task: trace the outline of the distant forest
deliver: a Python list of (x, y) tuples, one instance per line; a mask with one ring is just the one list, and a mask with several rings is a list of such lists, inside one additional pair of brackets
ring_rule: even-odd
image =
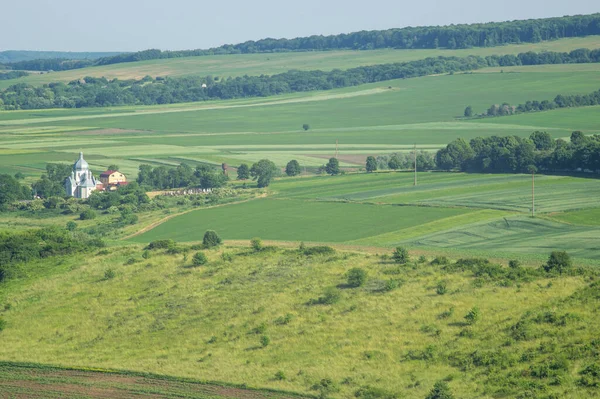
[(492, 47), (506, 44), (529, 43), (572, 37), (581, 37), (591, 35), (600, 35), (600, 13), (595, 14), (528, 20), (522, 20), (494, 23), (420, 27), (412, 27), (374, 31), (363, 31), (346, 34), (325, 36), (319, 35), (290, 39), (274, 39), (270, 38), (203, 50), (163, 51), (155, 49), (104, 57), (94, 61), (88, 60), (74, 61), (71, 57), (61, 56), (51, 62), (40, 60), (34, 60), (18, 62), (6, 65), (13, 69), (36, 70), (41, 71), (52, 70), (56, 71), (80, 68), (95, 65), (104, 65), (158, 59), (211, 55), (309, 51), (342, 50), (346, 49), (357, 50), (367, 50), (387, 48), (402, 49), (434, 49), (438, 48), (461, 49), (476, 47)]
[(299, 71), (295, 70), (271, 76), (247, 76), (223, 79), (211, 77), (152, 78), (148, 76), (140, 80), (124, 80), (87, 77), (67, 83), (52, 83), (38, 87), (22, 83), (10, 86), (0, 94), (0, 109), (10, 110), (25, 109), (96, 107), (127, 105), (142, 105), (163, 104), (249, 97), (262, 97), (287, 93), (320, 90), (327, 90), (403, 78), (410, 78), (434, 74), (465, 72), (487, 67), (502, 66), (600, 62), (600, 50), (579, 49), (569, 53), (525, 53), (517, 55), (478, 57), (440, 57), (408, 62), (359, 67), (346, 70), (320, 71)]

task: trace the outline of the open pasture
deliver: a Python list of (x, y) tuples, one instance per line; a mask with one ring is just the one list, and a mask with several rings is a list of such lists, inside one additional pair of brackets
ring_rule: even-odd
[(596, 49), (600, 47), (600, 36), (591, 36), (583, 38), (571, 38), (544, 42), (501, 46), (497, 47), (450, 50), (445, 49), (405, 50), (390, 49), (363, 51), (337, 51), (228, 55), (206, 56), (164, 59), (117, 64), (41, 74), (35, 74), (14, 80), (0, 81), (0, 90), (18, 82), (36, 85), (59, 81), (67, 82), (87, 76), (126, 79), (139, 79), (145, 76), (187, 76), (194, 75), (205, 76), (209, 75), (221, 77), (265, 74), (270, 75), (285, 72), (292, 69), (305, 70), (319, 70), (346, 69), (359, 66), (418, 60), (429, 57), (446, 56), (464, 57), (470, 55), (488, 56), (493, 55), (516, 54), (529, 51), (551, 51), (566, 52), (580, 48)]

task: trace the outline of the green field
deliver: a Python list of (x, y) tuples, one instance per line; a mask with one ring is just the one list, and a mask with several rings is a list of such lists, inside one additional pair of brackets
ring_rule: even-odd
[[(343, 167), (361, 167), (366, 156), (409, 150), (415, 142), (422, 149), (435, 150), (458, 137), (468, 139), (478, 136), (514, 134), (527, 137), (533, 130), (546, 130), (555, 137), (568, 137), (574, 129), (594, 133), (600, 124), (600, 113), (595, 106), (497, 118), (466, 120), (460, 119), (465, 106), (471, 104), (476, 112), (482, 112), (491, 104), (507, 101), (516, 104), (533, 99), (553, 99), (558, 93), (567, 94), (588, 93), (600, 87), (600, 67), (594, 63), (595, 69), (577, 72), (577, 64), (556, 71), (540, 65), (521, 73), (486, 73), (437, 76), (400, 80), (324, 92), (301, 93), (262, 99), (248, 99), (162, 106), (72, 110), (45, 110), (0, 112), (0, 172), (14, 173), (20, 171), (28, 175), (39, 175), (47, 161), (70, 162), (83, 150), (95, 171), (101, 171), (109, 164), (117, 162), (129, 176), (134, 176), (139, 164), (150, 160), (157, 164), (172, 165), (182, 161), (237, 165), (243, 162), (251, 163), (263, 158), (270, 158), (282, 167), (291, 159), (296, 158), (306, 167), (319, 167), (332, 155), (338, 142)], [(307, 133), (301, 130), (302, 123), (309, 123), (312, 127)]]
[(579, 48), (600, 49), (600, 35), (582, 38), (573, 38), (530, 44), (509, 45), (497, 47), (464, 49), (465, 50), (400, 50), (336, 51), (231, 55), (205, 56), (155, 60), (117, 64), (42, 74), (35, 74), (22, 78), (0, 82), (0, 89), (22, 82), (38, 85), (58, 81), (67, 82), (87, 76), (126, 79), (140, 79), (147, 75), (154, 76), (182, 76), (197, 75), (204, 76), (211, 75), (220, 77), (282, 73), (292, 69), (305, 70), (319, 70), (346, 69), (358, 66), (410, 61), (439, 56), (458, 56), (477, 55), (482, 56), (493, 55), (516, 54), (529, 51), (547, 51), (568, 52)]
[[(205, 230), (216, 230), (227, 240), (237, 240), (258, 237), (271, 240), (325, 242), (380, 246), (405, 245), (416, 248), (462, 250), (493, 254), (499, 256), (544, 254), (553, 249), (563, 249), (580, 258), (600, 259), (597, 242), (600, 231), (596, 222), (581, 223), (577, 211), (588, 218), (596, 214), (600, 201), (600, 180), (557, 176), (538, 176), (536, 208), (539, 218), (528, 217), (531, 207), (531, 175), (494, 175), (443, 173), (420, 173), (418, 186), (414, 187), (412, 173), (378, 173), (329, 177), (285, 179), (272, 185), (273, 199), (260, 199), (245, 203), (195, 211), (172, 219), (145, 233), (134, 238), (137, 243), (169, 238), (179, 241), (200, 241)], [(568, 224), (562, 222), (570, 212), (556, 214), (556, 212), (577, 210), (568, 220)]]

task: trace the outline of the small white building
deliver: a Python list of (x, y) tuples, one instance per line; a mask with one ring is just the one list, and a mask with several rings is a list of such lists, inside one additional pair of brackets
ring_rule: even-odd
[(92, 192), (96, 190), (99, 183), (96, 180), (89, 169), (89, 165), (83, 158), (83, 153), (80, 151), (79, 158), (73, 166), (73, 170), (70, 177), (66, 179), (65, 183), (66, 195), (74, 197), (84, 199), (88, 198)]

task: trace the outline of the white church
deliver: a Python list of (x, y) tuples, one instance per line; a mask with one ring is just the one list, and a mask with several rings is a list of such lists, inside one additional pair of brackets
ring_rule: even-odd
[(84, 199), (88, 198), (92, 192), (96, 190), (101, 183), (96, 180), (89, 169), (88, 163), (84, 160), (82, 151), (81, 153), (80, 151), (79, 158), (73, 166), (73, 170), (70, 177), (66, 179), (65, 183), (66, 195), (74, 197)]

